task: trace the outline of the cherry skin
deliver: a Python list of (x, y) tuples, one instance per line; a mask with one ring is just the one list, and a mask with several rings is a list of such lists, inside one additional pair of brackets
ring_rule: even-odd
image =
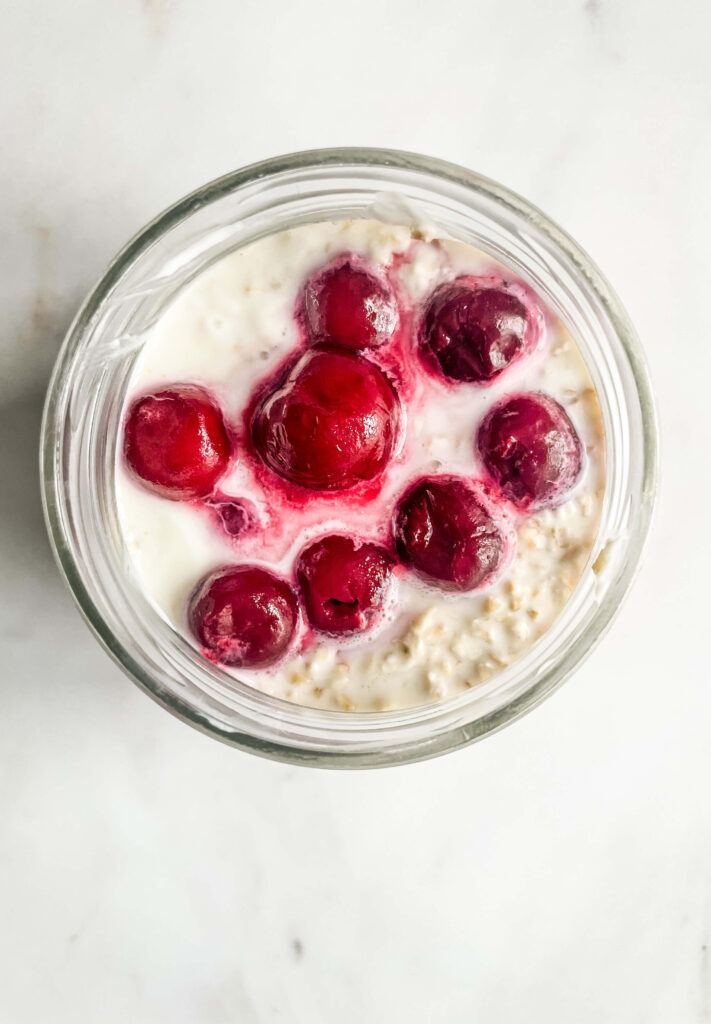
[(252, 524), (252, 516), (244, 503), (234, 500), (221, 500), (209, 502), (215, 511), (220, 524), (225, 533), (232, 538), (238, 537), (246, 532)]
[(502, 530), (483, 503), (470, 482), (463, 478), (452, 476), (422, 478), (407, 491), (396, 509), (394, 524), (396, 546), (402, 561), (419, 575), (445, 589), (469, 591), (488, 583), (503, 563), (506, 553), (506, 540)]
[(364, 358), (342, 351), (320, 347), (308, 351), (279, 385), (257, 405), (251, 420), (251, 435), (254, 449), (270, 469), (289, 482), (314, 490), (325, 491), (343, 490), (376, 477), (383, 469), (394, 450), (398, 433), (399, 403), (391, 384), (379, 368)]
[(555, 505), (576, 482), (582, 468), (583, 446), (575, 428), (563, 408), (553, 398), (541, 393), (524, 393), (507, 397), (492, 408), (480, 425), (477, 436), (477, 447), (490, 477), (505, 496), (521, 510), (534, 510)]
[(198, 585), (189, 600), (188, 620), (192, 632), (209, 658), (226, 666), (244, 668), (264, 668), (274, 663), (288, 648), (295, 633), (299, 617), (298, 599), (287, 582), (260, 566), (238, 566), (221, 569), (208, 574)]
[(425, 359), (450, 381), (486, 384), (497, 378), (525, 349), (528, 318), (526, 307), (517, 297), (502, 287), (482, 287), (475, 278), (461, 278), (439, 287), (430, 298), (425, 311), (420, 331), (420, 348)]
[(209, 495), (227, 467), (230, 457), (230, 444), (219, 408), (207, 392), (197, 386), (180, 384), (138, 398), (130, 406), (124, 429), (124, 454), (127, 464), (148, 488), (170, 500), (189, 500)]
[(300, 557), (297, 569), (297, 576), (303, 595), (307, 615), (314, 628), (325, 633), (341, 635), (365, 631), (377, 622), (386, 602), (392, 579), (392, 559), (383, 549), (371, 543), (359, 542), (344, 536), (332, 535), (320, 539), (305, 550)]
[(313, 342), (326, 342), (345, 349), (358, 350), (379, 347), (392, 336), (398, 321), (397, 305), (390, 289), (370, 272), (362, 267), (351, 257), (347, 257), (313, 276), (306, 284), (303, 302), (304, 322), (308, 335)]

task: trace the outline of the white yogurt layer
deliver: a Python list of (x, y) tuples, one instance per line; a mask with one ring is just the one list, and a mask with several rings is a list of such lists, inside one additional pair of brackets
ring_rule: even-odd
[[(117, 498), (130, 564), (146, 594), (176, 629), (186, 633), (186, 603), (201, 576), (223, 564), (262, 563), (292, 579), (295, 556), (309, 539), (333, 531), (383, 542), (388, 535), (393, 507), (408, 482), (424, 474), (442, 472), (481, 476), (473, 441), (477, 427), (492, 404), (503, 395), (526, 389), (545, 391), (564, 406), (587, 449), (584, 471), (575, 489), (560, 507), (514, 520), (518, 550), (493, 585), (475, 594), (454, 596), (426, 586), (407, 573), (398, 574), (390, 613), (377, 633), (344, 642), (325, 637), (271, 669), (233, 673), (264, 692), (302, 704), (328, 709), (367, 711), (400, 708), (450, 697), (487, 679), (520, 657), (551, 625), (567, 601), (588, 560), (597, 530), (605, 485), (603, 426), (596, 395), (582, 356), (561, 322), (542, 310), (542, 338), (535, 352), (513, 364), (492, 387), (444, 386), (422, 371), (408, 400), (404, 445), (386, 474), (382, 491), (372, 503), (355, 509), (333, 495), (316, 495), (305, 509), (293, 507), (285, 516), (271, 508), (248, 460), (242, 458), (219, 487), (224, 494), (252, 501), (263, 529), (236, 540), (228, 538), (201, 507), (160, 498), (134, 481), (121, 462), (117, 467)], [(270, 374), (301, 341), (293, 311), (305, 278), (340, 252), (355, 252), (376, 265), (393, 265), (404, 306), (420, 304), (438, 284), (462, 274), (498, 274), (511, 282), (510, 273), (470, 245), (444, 240), (423, 241), (417, 232), (371, 219), (309, 225), (271, 236), (220, 260), (186, 288), (158, 322), (137, 360), (128, 397), (179, 381), (202, 384), (218, 398), (227, 420), (239, 425), (254, 385)]]

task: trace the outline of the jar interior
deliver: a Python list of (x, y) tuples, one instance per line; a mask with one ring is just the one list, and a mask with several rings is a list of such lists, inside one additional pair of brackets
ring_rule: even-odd
[[(103, 644), (134, 680), (168, 709), (211, 734), (264, 755), (297, 762), (349, 767), (391, 764), (428, 757), (476, 739), (527, 711), (568, 676), (608, 625), (632, 579), (649, 523), (656, 471), (654, 415), (645, 370), (631, 326), (617, 300), (583, 252), (539, 212), (500, 187), (457, 168), (405, 154), (377, 154), (359, 151), (348, 154), (299, 154), (242, 171), (205, 187), (154, 221), (118, 256), (77, 317), (58, 360), (45, 411), (43, 463), (45, 512), (60, 563), (85, 616)], [(538, 293), (571, 333), (586, 360), (600, 402), (605, 434), (607, 485), (597, 539), (577, 587), (550, 629), (511, 666), (457, 698), (405, 710), (362, 713), (322, 711), (267, 696), (205, 661), (148, 601), (133, 576), (117, 516), (115, 470), (122, 411), (134, 363), (153, 326), (181, 290), (218, 259), (269, 234), (317, 221), (365, 217), (431, 227), (437, 234), (473, 245), (507, 266)]]

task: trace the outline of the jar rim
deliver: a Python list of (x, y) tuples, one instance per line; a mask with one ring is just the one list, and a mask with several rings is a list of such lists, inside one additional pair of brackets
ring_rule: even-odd
[[(434, 158), (396, 150), (364, 148), (332, 148), (297, 152), (258, 162), (215, 179), (176, 202), (141, 229), (117, 255), (81, 307), (64, 340), (51, 378), (44, 410), (41, 439), (41, 479), (44, 514), (55, 557), (78, 606), (96, 636), (118, 664), (144, 691), (184, 721), (233, 745), (273, 759), (316, 766), (351, 768), (400, 764), (431, 757), (470, 743), (524, 715), (562, 684), (607, 630), (633, 581), (648, 535), (657, 488), (658, 470), (658, 430), (652, 390), (641, 346), (622, 304), (595, 264), (577, 243), (535, 206), (500, 184), (457, 165)], [(542, 235), (570, 266), (606, 314), (623, 355), (641, 414), (642, 433), (639, 451), (637, 509), (633, 532), (627, 539), (627, 559), (611, 600), (602, 601), (582, 634), (570, 645), (567, 663), (551, 665), (512, 699), (467, 723), (440, 729), (432, 735), (392, 743), (379, 749), (339, 746), (323, 749), (284, 737), (276, 727), (271, 737), (222, 727), (215, 719), (160, 683), (113, 632), (82, 570), (81, 545), (69, 513), (65, 491), (67, 467), (63, 457), (67, 440), (67, 397), (63, 389), (81, 343), (105, 301), (128, 272), (156, 241), (197, 213), (244, 188), (264, 184), (295, 172), (311, 174), (347, 173), (350, 167), (422, 175), (448, 184), (501, 208)], [(403, 712), (373, 712), (359, 715), (300, 707), (312, 724), (323, 717), (335, 729), (335, 722), (356, 725), (360, 719), (396, 724)], [(415, 719), (439, 705), (408, 710)]]

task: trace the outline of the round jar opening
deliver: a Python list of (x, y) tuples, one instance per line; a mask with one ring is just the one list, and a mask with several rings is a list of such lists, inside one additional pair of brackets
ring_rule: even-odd
[[(541, 213), (501, 187), (455, 166), (408, 154), (362, 149), (295, 154), (236, 172), (187, 197), (148, 226), (116, 259), (80, 312), (65, 341), (49, 391), (43, 431), (43, 489), (48, 524), (59, 562), (86, 618), (106, 647), (134, 680), (171, 711), (213, 735), (267, 756), (311, 764), (351, 767), (393, 764), (423, 758), (456, 748), (506, 724), (540, 701), (567, 677), (607, 627), (631, 581), (646, 537), (653, 502), (656, 472), (656, 426), (648, 379), (635, 334), (617, 299), (584, 253)], [(185, 286), (224, 255), (266, 236), (306, 223), (370, 217), (400, 224), (432, 222), (440, 235), (472, 245), (504, 264), (533, 289), (562, 321), (583, 353), (599, 399), (605, 431), (607, 485), (597, 539), (577, 587), (553, 625), (527, 653), (490, 680), (449, 701), (398, 711), (351, 713), (321, 711), (271, 698), (209, 664), (157, 613), (128, 570), (123, 537), (117, 515), (114, 468), (125, 396), (138, 353), (161, 314)]]

